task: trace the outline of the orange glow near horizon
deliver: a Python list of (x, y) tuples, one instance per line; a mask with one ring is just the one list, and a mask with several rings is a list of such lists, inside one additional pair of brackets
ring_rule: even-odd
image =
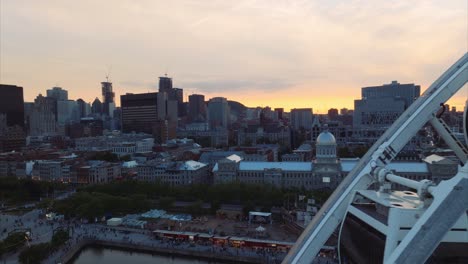
[[(330, 108), (335, 108), (339, 110), (343, 108), (354, 109), (354, 100), (360, 99), (361, 87), (353, 88), (323, 88), (327, 91), (325, 95), (309, 96), (306, 94), (307, 88), (295, 88), (287, 88), (287, 89), (269, 92), (259, 91), (245, 91), (238, 93), (227, 91), (224, 93), (204, 93), (206, 101), (214, 97), (224, 97), (230, 100), (239, 102), (248, 107), (258, 107), (283, 108), (287, 112), (294, 108), (312, 108), (315, 114), (326, 114)], [(78, 94), (73, 90), (69, 92), (69, 99), (75, 100), (81, 98), (90, 103), (97, 97), (101, 100), (100, 92), (100, 88), (88, 91), (83, 89)], [(467, 97), (467, 88), (463, 88), (454, 96), (447, 103), (450, 107), (455, 106), (458, 111), (463, 111)], [(23, 87), (24, 91), (24, 98), (25, 102), (33, 102), (36, 95), (30, 90)], [(125, 93), (118, 92), (115, 97), (117, 106), (120, 106), (120, 95)], [(150, 90), (145, 90), (132, 91), (132, 93), (157, 92), (155, 89)], [(188, 95), (193, 94), (184, 89), (184, 101), (188, 101)], [(114, 83), (114, 90), (121, 91), (125, 89), (116, 87)], [(296, 91), (294, 93), (286, 92), (290, 90)], [(304, 94), (304, 96), (298, 96), (297, 93)], [(45, 89), (41, 93), (45, 96)], [(86, 95), (82, 92), (86, 91)], [(329, 94), (336, 94), (335, 96)]]

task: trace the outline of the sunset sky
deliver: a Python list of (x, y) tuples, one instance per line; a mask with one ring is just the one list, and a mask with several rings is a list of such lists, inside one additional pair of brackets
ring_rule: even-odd
[[(413, 0), (409, 1), (309, 0), (238, 0), (234, 1), (218, 0), (76, 0), (48, 1), (0, 0), (0, 83), (24, 86), (25, 101), (33, 101), (37, 95), (54, 86), (59, 86), (68, 90), (70, 99), (83, 98), (86, 102), (100, 96), (100, 83), (109, 72), (118, 103), (120, 94), (156, 91), (158, 77), (166, 73), (173, 78), (174, 86), (184, 88), (185, 98), (192, 93), (205, 94), (206, 98), (221, 96), (252, 106), (263, 106), (291, 108), (298, 107), (312, 107), (314, 112), (323, 113), (330, 108), (353, 108), (353, 100), (360, 98), (360, 87), (378, 85), (397, 80), (402, 83), (417, 83), (424, 90), (468, 49), (468, 0)], [(461, 108), (468, 95), (464, 88), (451, 103)]]

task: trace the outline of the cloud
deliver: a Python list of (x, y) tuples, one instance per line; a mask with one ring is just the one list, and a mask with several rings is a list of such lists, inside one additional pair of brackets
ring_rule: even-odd
[(140, 81), (129, 80), (125, 81), (121, 81), (117, 83), (124, 88), (143, 88), (158, 89), (158, 86), (156, 82), (148, 82)]
[(213, 80), (186, 82), (181, 82), (183, 87), (194, 89), (200, 92), (205, 92), (209, 93), (218, 92), (222, 92), (227, 90), (236, 91), (243, 91), (247, 90), (258, 91), (276, 91), (290, 87), (296, 84), (286, 80), (271, 79), (273, 80), (229, 80), (221, 79), (219, 80)]
[[(238, 91), (248, 91), (250, 97), (260, 103), (264, 96), (252, 96), (251, 91), (284, 91), (293, 103), (303, 98), (314, 98), (326, 93), (334, 93), (338, 97), (349, 93), (344, 89), (355, 89), (358, 95), (360, 87), (386, 83), (392, 80), (407, 81), (428, 85), (447, 67), (466, 51), (466, 0), (441, 1), (431, 0), (398, 1), (376, 0), (371, 1), (355, 0), (296, 0), (282, 1), (260, 0), (231, 1), (213, 0), (176, 0), (172, 1), (152, 0), (122, 0), (0, 1), (0, 77), (2, 82), (23, 85), (25, 89), (25, 99), (30, 100), (57, 81), (73, 95), (91, 100), (100, 95), (98, 87), (105, 76), (106, 66), (113, 65), (112, 79), (118, 80), (115, 85), (116, 93), (156, 91), (157, 77), (168, 69), (174, 80), (174, 86), (209, 93), (228, 94), (234, 98), (242, 96)], [(297, 86), (305, 87), (300, 92)]]

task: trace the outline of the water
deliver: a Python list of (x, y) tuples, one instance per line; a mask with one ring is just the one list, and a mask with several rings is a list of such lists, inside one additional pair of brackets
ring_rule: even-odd
[(178, 257), (166, 255), (160, 255), (119, 249), (102, 247), (97, 247), (93, 246), (91, 247), (85, 247), (74, 260), (71, 261), (70, 264), (87, 264), (91, 263), (108, 264), (129, 264), (127, 263), (135, 264), (158, 263), (183, 264), (218, 264), (223, 263), (204, 259)]

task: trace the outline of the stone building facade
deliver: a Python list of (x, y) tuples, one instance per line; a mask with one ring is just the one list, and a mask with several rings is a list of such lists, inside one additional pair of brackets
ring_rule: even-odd
[[(356, 166), (359, 161), (357, 158), (339, 159), (336, 152), (337, 144), (335, 137), (327, 129), (317, 136), (316, 145), (316, 155), (312, 162), (251, 162), (245, 161), (240, 158), (228, 157), (218, 162), (213, 169), (214, 184), (218, 184), (232, 182), (238, 182), (250, 184), (268, 184), (282, 188), (304, 188), (308, 190), (317, 189), (328, 188), (332, 189), (336, 188), (343, 178)], [(456, 172), (457, 164), (447, 159), (435, 158), (428, 159), (430, 160), (395, 162), (387, 165), (387, 169), (391, 170), (400, 175), (414, 180), (433, 179), (435, 182), (452, 177)], [(445, 171), (441, 177), (440, 171)]]

